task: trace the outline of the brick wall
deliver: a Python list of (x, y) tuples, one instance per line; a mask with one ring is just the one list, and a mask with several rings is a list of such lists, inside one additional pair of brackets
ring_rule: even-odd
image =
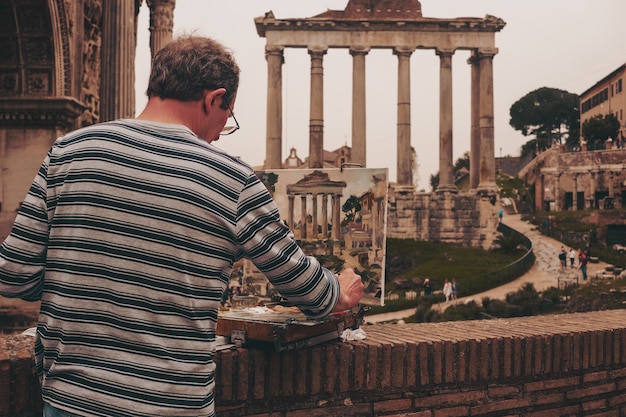
[[(626, 416), (626, 311), (611, 311), (499, 320), (397, 325), (382, 324), (363, 326), (368, 338), (362, 341), (328, 343), (301, 350), (281, 352), (243, 348), (219, 351), (216, 356), (218, 367), (218, 417), (249, 417), (386, 416), (392, 417), (499, 416), (549, 417), (558, 416)], [(31, 341), (22, 336), (0, 339), (0, 416), (35, 416), (39, 405), (30, 351)]]

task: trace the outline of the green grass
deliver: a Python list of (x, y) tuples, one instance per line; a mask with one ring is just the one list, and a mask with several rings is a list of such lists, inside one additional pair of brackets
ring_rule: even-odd
[[(501, 285), (501, 281), (494, 282), (494, 275), (498, 276), (497, 271), (520, 258), (524, 252), (508, 253), (501, 251), (488, 251), (477, 248), (470, 248), (435, 242), (430, 242), (396, 239), (387, 239), (386, 284), (385, 293), (395, 292), (402, 295), (406, 290), (396, 288), (395, 280), (409, 279), (420, 282), (428, 277), (433, 284), (433, 290), (438, 292), (442, 289), (445, 279), (456, 278), (459, 285), (459, 296), (468, 295)], [(424, 298), (419, 296), (417, 300), (407, 300), (387, 301), (385, 307), (373, 307), (369, 314), (374, 314), (413, 308), (424, 303)], [(430, 304), (444, 300), (443, 295), (435, 295), (425, 304)], [(417, 292), (422, 289), (416, 286)]]

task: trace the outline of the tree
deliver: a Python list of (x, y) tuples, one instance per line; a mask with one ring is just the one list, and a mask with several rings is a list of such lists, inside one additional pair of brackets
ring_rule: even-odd
[(582, 126), (582, 136), (587, 142), (587, 146), (588, 150), (593, 150), (604, 149), (604, 143), (609, 138), (616, 138), (620, 128), (620, 122), (614, 114), (611, 113), (607, 115), (597, 115), (585, 121)]
[(554, 88), (543, 87), (529, 93), (514, 103), (510, 109), (510, 119), (509, 123), (514, 129), (519, 131), (525, 136), (535, 136), (522, 149), (522, 156), (534, 149), (544, 150), (555, 144), (565, 144), (571, 147), (576, 146), (579, 142), (579, 125), (580, 121), (579, 112), (579, 100), (578, 95)]
[(341, 224), (344, 226), (354, 221), (358, 221), (357, 214), (359, 214), (361, 210), (361, 204), (359, 200), (355, 195), (351, 195), (344, 203), (341, 210), (345, 213), (345, 217)]

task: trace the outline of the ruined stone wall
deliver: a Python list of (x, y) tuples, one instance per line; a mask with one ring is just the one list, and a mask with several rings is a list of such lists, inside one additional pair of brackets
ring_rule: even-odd
[(472, 247), (479, 247), (490, 250), (497, 235), (496, 229), (498, 224), (496, 197), (484, 197), (471, 193), (415, 193), (406, 189), (397, 190), (392, 187), (390, 191), (387, 227), (387, 236), (391, 238), (433, 241)]

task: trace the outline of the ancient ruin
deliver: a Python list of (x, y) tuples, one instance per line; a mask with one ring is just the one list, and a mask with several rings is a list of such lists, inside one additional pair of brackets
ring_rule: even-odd
[[(309, 18), (278, 19), (271, 11), (255, 19), (258, 35), (266, 38), (266, 55), (268, 71), (266, 155), (265, 168), (282, 168), (282, 68), (285, 63), (284, 48), (306, 48), (311, 57), (310, 76), (309, 168), (324, 167), (324, 111), (323, 107), (324, 81), (323, 58), (329, 48), (346, 48), (353, 58), (352, 133), (351, 162), (366, 167), (366, 98), (365, 83), (366, 57), (371, 49), (388, 49), (398, 57), (397, 138), (397, 182), (391, 189), (392, 196), (389, 214), (389, 236), (414, 239), (435, 240), (489, 248), (492, 244), (497, 223), (494, 205), (498, 192), (495, 180), (493, 78), (493, 59), (498, 51), (495, 45), (495, 36), (506, 24), (497, 17), (439, 19), (423, 17), (420, 1), (376, 1), (350, 0), (344, 10), (330, 10)], [(411, 163), (410, 72), (411, 55), (418, 50), (434, 50), (440, 59), (439, 168), (439, 185), (433, 194), (417, 194), (412, 183)], [(458, 49), (472, 52), (468, 62), (472, 70), (471, 103), (472, 110), (470, 194), (459, 194), (453, 178), (452, 56)]]

